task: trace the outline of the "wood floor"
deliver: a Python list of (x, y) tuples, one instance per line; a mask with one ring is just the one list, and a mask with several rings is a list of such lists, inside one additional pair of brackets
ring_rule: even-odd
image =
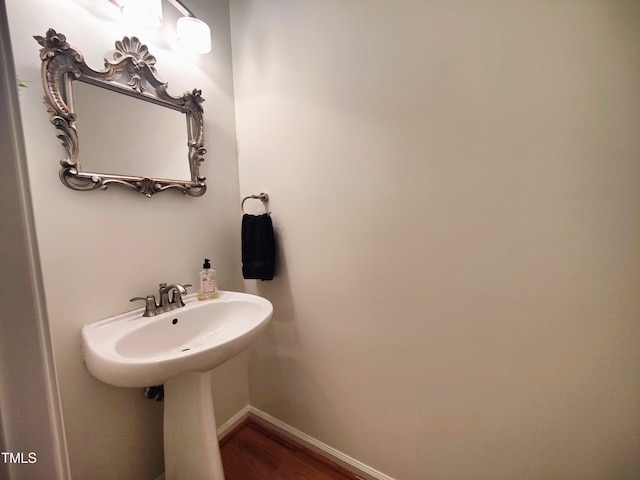
[(226, 480), (362, 480), (361, 478), (333, 463), (321, 456), (249, 418), (220, 442), (222, 459)]

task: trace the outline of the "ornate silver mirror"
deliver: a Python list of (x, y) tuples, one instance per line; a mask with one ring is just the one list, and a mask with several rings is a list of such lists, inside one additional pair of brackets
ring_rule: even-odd
[[(195, 89), (176, 98), (167, 92), (167, 84), (158, 79), (155, 67), (156, 60), (138, 39), (126, 37), (116, 43), (112, 60), (105, 59), (105, 70), (94, 70), (86, 64), (82, 54), (66, 42), (66, 37), (50, 28), (44, 37), (34, 37), (41, 46), (42, 76), (45, 93), (44, 99), (50, 118), (67, 153), (67, 158), (61, 160), (60, 179), (67, 187), (78, 190), (106, 189), (109, 184), (123, 185), (150, 197), (156, 193), (167, 190), (176, 190), (191, 196), (202, 196), (206, 190), (205, 178), (200, 176), (199, 169), (205, 153), (203, 115), (201, 90)], [(79, 132), (82, 134), (82, 159), (80, 155)], [(106, 146), (116, 144), (115, 150)]]

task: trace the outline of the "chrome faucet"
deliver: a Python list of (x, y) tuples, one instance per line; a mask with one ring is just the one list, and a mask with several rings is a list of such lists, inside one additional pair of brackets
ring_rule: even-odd
[[(129, 300), (132, 302), (142, 300), (146, 302), (143, 317), (150, 317), (185, 306), (182, 296), (187, 294), (186, 286), (190, 288), (191, 284), (187, 284), (183, 285), (176, 283), (168, 285), (162, 282), (159, 286), (159, 292), (160, 302), (158, 305), (156, 302), (155, 296), (151, 295), (144, 297), (135, 297)], [(171, 299), (169, 299), (169, 295), (171, 292)]]

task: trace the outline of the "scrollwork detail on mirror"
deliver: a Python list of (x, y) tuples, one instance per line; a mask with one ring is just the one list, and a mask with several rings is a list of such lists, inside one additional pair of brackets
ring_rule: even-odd
[[(206, 153), (204, 146), (203, 99), (201, 90), (195, 89), (175, 98), (167, 92), (167, 84), (158, 78), (155, 66), (156, 59), (136, 37), (125, 37), (120, 41), (116, 41), (112, 60), (104, 59), (105, 70), (95, 70), (86, 64), (82, 53), (67, 43), (65, 35), (49, 28), (45, 37), (33, 36), (40, 45), (41, 72), (45, 93), (44, 101), (52, 123), (58, 131), (57, 136), (66, 150), (67, 158), (60, 161), (60, 179), (67, 187), (78, 190), (106, 189), (109, 184), (119, 184), (142, 193), (148, 197), (165, 190), (177, 190), (189, 196), (202, 196), (206, 190), (205, 177), (200, 175), (200, 166)], [(187, 145), (187, 156), (191, 181), (117, 174), (88, 172), (81, 169), (77, 120), (73, 99), (73, 81), (79, 81), (178, 111), (186, 115)]]

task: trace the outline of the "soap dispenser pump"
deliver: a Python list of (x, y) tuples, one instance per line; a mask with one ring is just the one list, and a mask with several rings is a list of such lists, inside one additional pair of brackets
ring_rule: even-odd
[(210, 260), (204, 258), (203, 269), (200, 273), (200, 282), (198, 294), (197, 296), (198, 300), (206, 300), (218, 297), (218, 292), (216, 282), (216, 274), (215, 270), (211, 268)]

